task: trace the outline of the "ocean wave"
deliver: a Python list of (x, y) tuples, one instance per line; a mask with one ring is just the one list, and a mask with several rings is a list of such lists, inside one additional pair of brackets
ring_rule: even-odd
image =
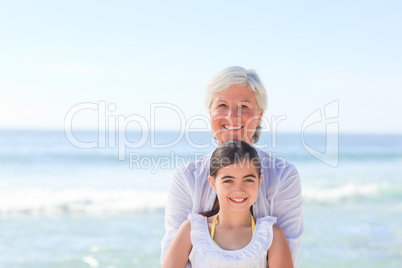
[(16, 215), (20, 214), (37, 215), (83, 214), (96, 215), (137, 212), (142, 211), (151, 211), (165, 208), (166, 198), (166, 192), (126, 190), (69, 190), (57, 191), (41, 189), (30, 189), (28, 190), (16, 190), (0, 191), (0, 215)]
[(350, 182), (344, 185), (333, 187), (303, 187), (303, 200), (308, 202), (325, 203), (338, 203), (344, 201), (361, 201), (369, 199), (387, 199), (396, 197), (400, 197), (402, 193), (402, 189), (398, 187), (393, 187), (386, 183), (373, 183), (365, 185)]
[[(167, 197), (167, 191), (141, 190), (102, 190), (70, 189), (57, 191), (53, 190), (35, 188), (24, 190), (6, 190), (0, 191), (0, 216), (25, 215), (65, 215), (74, 214), (97, 215), (124, 214), (131, 213), (146, 212), (165, 209)], [(339, 186), (302, 186), (303, 199), (304, 205), (315, 204), (325, 204), (330, 203), (337, 204), (341, 204), (353, 202), (361, 202), (378, 200), (402, 202), (402, 186), (385, 183), (373, 183), (365, 185), (350, 182)]]

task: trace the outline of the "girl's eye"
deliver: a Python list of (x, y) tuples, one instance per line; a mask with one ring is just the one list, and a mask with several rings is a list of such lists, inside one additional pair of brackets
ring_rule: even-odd
[(254, 180), (252, 179), (247, 179), (244, 181), (249, 182), (254, 182)]
[(223, 181), (223, 183), (229, 183), (233, 181), (231, 180), (227, 180)]

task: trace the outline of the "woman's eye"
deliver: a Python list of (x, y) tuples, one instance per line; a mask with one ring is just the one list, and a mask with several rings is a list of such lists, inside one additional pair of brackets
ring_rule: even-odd
[(226, 104), (219, 104), (218, 107), (226, 107)]
[(244, 109), (249, 107), (246, 105), (241, 105), (241, 109)]

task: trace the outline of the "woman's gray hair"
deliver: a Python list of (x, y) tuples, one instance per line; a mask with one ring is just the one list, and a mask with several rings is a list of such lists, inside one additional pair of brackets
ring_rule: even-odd
[[(255, 71), (251, 69), (248, 70), (242, 67), (238, 66), (232, 66), (224, 69), (218, 73), (211, 79), (209, 83), (206, 87), (206, 98), (204, 103), (208, 111), (210, 111), (212, 103), (213, 98), (215, 94), (226, 90), (232, 86), (235, 85), (247, 86), (250, 90), (254, 92), (256, 97), (259, 112), (261, 111), (265, 112), (267, 108), (267, 95), (266, 90), (261, 81), (259, 77)], [(253, 137), (254, 143), (258, 142), (260, 136), (261, 130), (261, 126), (258, 126)]]

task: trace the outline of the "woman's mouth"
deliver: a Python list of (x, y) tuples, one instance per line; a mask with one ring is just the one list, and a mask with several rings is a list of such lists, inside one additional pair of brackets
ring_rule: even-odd
[(242, 126), (238, 126), (228, 125), (223, 125), (224, 128), (230, 130), (238, 130), (242, 128)]

